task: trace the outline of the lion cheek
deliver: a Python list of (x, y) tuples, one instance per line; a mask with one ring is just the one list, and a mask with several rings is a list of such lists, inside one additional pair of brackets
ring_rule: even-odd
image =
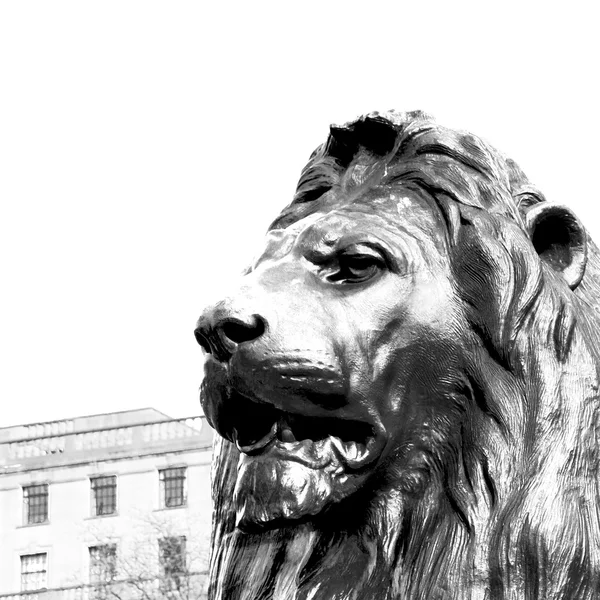
[(295, 520), (319, 513), (335, 499), (334, 490), (335, 486), (331, 475), (323, 469), (313, 469), (294, 461), (280, 460), (242, 455), (239, 462), (237, 479), (234, 495), (234, 505), (236, 512), (236, 526), (243, 530), (258, 530), (282, 525), (284, 521)]

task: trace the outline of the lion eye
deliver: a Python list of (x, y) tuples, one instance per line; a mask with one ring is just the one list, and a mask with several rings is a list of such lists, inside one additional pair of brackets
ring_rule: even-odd
[(341, 283), (358, 283), (366, 281), (377, 275), (383, 266), (383, 262), (380, 257), (369, 254), (343, 254), (339, 256), (337, 268), (334, 272), (329, 274), (328, 279), (329, 281)]

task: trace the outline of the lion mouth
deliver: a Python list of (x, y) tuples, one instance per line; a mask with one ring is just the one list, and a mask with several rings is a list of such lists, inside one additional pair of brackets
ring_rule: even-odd
[(231, 438), (242, 453), (251, 456), (272, 454), (278, 458), (293, 460), (314, 468), (322, 468), (331, 463), (342, 463), (351, 468), (358, 469), (371, 462), (376, 456), (377, 437), (372, 426), (366, 422), (329, 417), (307, 416), (281, 410), (269, 404), (253, 401), (235, 392), (236, 414), (232, 424)]

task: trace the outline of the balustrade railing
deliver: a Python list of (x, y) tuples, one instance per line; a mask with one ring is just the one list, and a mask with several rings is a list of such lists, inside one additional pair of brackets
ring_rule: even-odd
[(72, 453), (87, 453), (91, 451), (112, 450), (116, 452), (135, 447), (151, 447), (175, 441), (196, 441), (200, 444), (210, 445), (210, 432), (204, 417), (199, 416), (180, 419), (176, 419), (74, 432), (70, 432), (22, 438), (17, 440), (0, 441), (0, 467), (6, 468), (19, 462)]

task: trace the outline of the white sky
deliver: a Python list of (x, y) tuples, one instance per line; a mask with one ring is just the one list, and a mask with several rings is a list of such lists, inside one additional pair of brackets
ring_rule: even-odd
[(310, 2), (216, 2), (104, 0), (47, 1), (3, 0), (0, 4), (0, 366), (1, 425), (152, 406), (173, 416), (197, 415), (202, 359), (192, 333), (198, 314), (216, 288), (241, 270), (272, 219), (290, 201), (300, 171), (313, 149), (326, 138), (329, 123), (346, 121), (371, 110), (427, 110), (443, 124), (473, 131), (516, 159), (549, 199), (570, 204), (600, 241), (598, 171), (600, 128), (598, 80), (600, 49), (595, 2), (495, 2), (496, 8), (484, 2)]

